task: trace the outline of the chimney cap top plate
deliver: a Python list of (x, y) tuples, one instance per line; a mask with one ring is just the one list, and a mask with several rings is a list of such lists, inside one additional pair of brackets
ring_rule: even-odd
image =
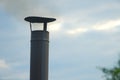
[(55, 21), (57, 19), (53, 18), (42, 17), (32, 16), (28, 16), (30, 17), (26, 17), (24, 20), (29, 22), (32, 23), (46, 23)]

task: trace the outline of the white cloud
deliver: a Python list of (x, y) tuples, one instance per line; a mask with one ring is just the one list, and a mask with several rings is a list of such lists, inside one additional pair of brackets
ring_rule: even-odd
[(9, 68), (9, 66), (6, 62), (5, 60), (0, 60), (0, 69), (4, 69)]
[(92, 30), (101, 31), (107, 31), (105, 30), (109, 31), (110, 29), (110, 31), (114, 29), (119, 26), (120, 26), (120, 19), (116, 20), (111, 20), (99, 23), (98, 23), (91, 25), (90, 24), (91, 28), (88, 28), (86, 25), (86, 28), (80, 27), (81, 28), (76, 28), (66, 31), (67, 34), (72, 35), (79, 35), (87, 32)]
[(59, 22), (55, 23), (54, 23), (48, 27), (48, 30), (55, 32), (61, 30), (61, 27), (62, 23), (57, 23)]
[(29, 76), (29, 73), (24, 72), (22, 73), (18, 73), (10, 74), (5, 77), (1, 78), (7, 80), (8, 80), (12, 79), (10, 80), (28, 80)]
[[(88, 28), (87, 26), (83, 27), (71, 28), (73, 29), (66, 30), (66, 31), (61, 28), (63, 26), (61, 25), (65, 25), (63, 23), (59, 22), (55, 24), (52, 24), (50, 28), (49, 26), (49, 30), (55, 32), (55, 31), (59, 32), (59, 31), (63, 30), (66, 34), (74, 36), (83, 34), (87, 32), (92, 30), (101, 31), (107, 31), (105, 30), (109, 31), (110, 29), (110, 31), (114, 29), (119, 26), (120, 26), (120, 19), (116, 19), (118, 20), (111, 20), (103, 22), (97, 23), (93, 24), (95, 25), (91, 25), (90, 24), (91, 28), (90, 27)], [(78, 26), (77, 24), (76, 26)]]
[(118, 20), (113, 20), (107, 21), (103, 23), (99, 23), (94, 26), (93, 29), (96, 30), (108, 30), (118, 27), (116, 26), (120, 26), (120, 19)]
[(88, 28), (76, 28), (78, 29), (69, 30), (66, 32), (70, 35), (75, 35), (84, 33), (88, 31)]

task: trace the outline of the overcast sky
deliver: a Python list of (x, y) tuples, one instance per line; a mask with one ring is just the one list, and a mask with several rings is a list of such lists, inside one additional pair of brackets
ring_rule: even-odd
[(0, 0), (0, 80), (29, 80), (30, 50), (30, 32), (29, 23), (24, 21), (24, 17), (29, 16), (37, 16), (52, 17), (57, 19), (57, 21), (49, 24), (50, 40), (49, 72), (49, 80), (104, 80), (102, 72), (96, 67), (107, 67), (109, 68), (116, 64), (116, 60), (117, 61), (119, 57), (118, 56), (120, 52), (120, 0)]

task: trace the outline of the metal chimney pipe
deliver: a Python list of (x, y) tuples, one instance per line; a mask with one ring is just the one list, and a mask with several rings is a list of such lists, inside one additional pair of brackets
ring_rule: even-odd
[(32, 31), (31, 38), (31, 57), (30, 72), (30, 80), (48, 80), (48, 59), (49, 45), (49, 32), (47, 31)]
[[(38, 17), (32, 16), (30, 17), (26, 17), (25, 20), (29, 22), (30, 22), (31, 36), (31, 53), (30, 68), (30, 80), (48, 80), (48, 60), (49, 56), (48, 58), (49, 54), (49, 32), (47, 30), (47, 23), (50, 22), (57, 20), (53, 18)], [(43, 30), (32, 30), (32, 27), (31, 23), (44, 23)]]

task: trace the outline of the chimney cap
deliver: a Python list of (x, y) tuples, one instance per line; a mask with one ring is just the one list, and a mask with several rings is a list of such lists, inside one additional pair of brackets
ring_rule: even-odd
[(26, 17), (24, 20), (29, 22), (32, 23), (46, 23), (55, 21), (57, 19), (53, 18), (42, 17), (32, 16), (28, 16), (30, 17)]

